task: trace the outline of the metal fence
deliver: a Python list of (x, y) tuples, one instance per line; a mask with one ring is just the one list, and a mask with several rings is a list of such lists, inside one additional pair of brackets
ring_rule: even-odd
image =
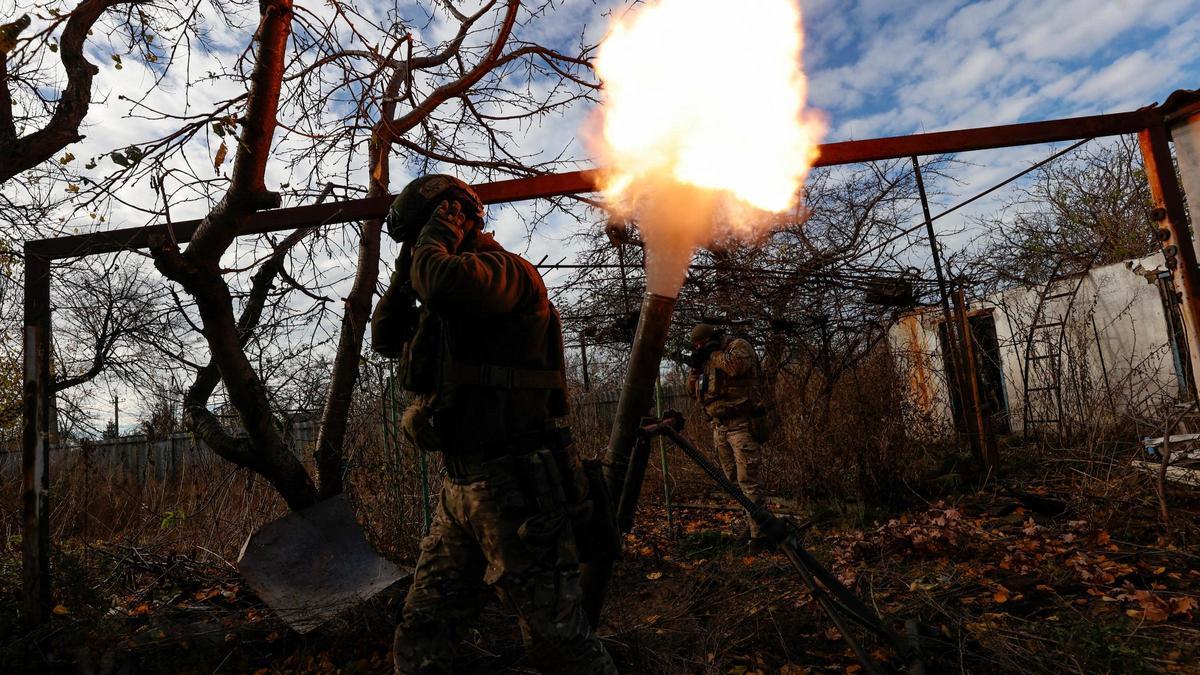
[[(207, 471), (222, 460), (206, 444), (189, 432), (176, 432), (162, 438), (133, 435), (109, 439), (85, 440), (53, 445), (49, 453), (50, 469), (58, 475), (81, 473), (99, 480), (142, 486), (184, 479), (196, 471)], [(619, 398), (619, 389), (576, 393), (572, 399), (571, 424), (578, 446), (585, 456), (599, 456), (605, 449)], [(290, 434), (291, 444), (298, 455), (307, 456), (305, 449), (314, 444), (317, 430), (315, 421), (305, 421), (293, 425)], [(0, 449), (0, 477), (19, 482), (22, 468), (20, 447), (12, 446)], [(662, 408), (689, 412), (691, 402), (682, 386), (670, 386), (662, 390)], [(382, 437), (382, 419), (378, 433), (375, 437)]]
[[(50, 469), (61, 475), (80, 472), (92, 479), (143, 486), (186, 478), (191, 471), (205, 471), (221, 459), (207, 445), (189, 432), (175, 432), (163, 438), (152, 439), (142, 435), (133, 435), (107, 439), (74, 441), (53, 445), (49, 451)], [(21, 480), (22, 456), (19, 447), (0, 449), (0, 476), (7, 480)], [(290, 432), (294, 447), (298, 452), (315, 442), (315, 425), (310, 422), (294, 424)]]

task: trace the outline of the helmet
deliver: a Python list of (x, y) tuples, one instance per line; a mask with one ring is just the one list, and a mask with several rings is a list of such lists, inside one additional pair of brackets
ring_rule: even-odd
[(411, 181), (399, 194), (393, 202), (385, 221), (388, 233), (396, 242), (413, 238), (427, 222), (440, 202), (453, 199), (460, 202), (466, 215), (482, 223), (484, 208), (482, 201), (470, 185), (455, 177), (443, 174), (429, 174)]
[(707, 323), (700, 323), (693, 328), (690, 334), (691, 345), (695, 346), (706, 342), (716, 336), (719, 331), (715, 326)]

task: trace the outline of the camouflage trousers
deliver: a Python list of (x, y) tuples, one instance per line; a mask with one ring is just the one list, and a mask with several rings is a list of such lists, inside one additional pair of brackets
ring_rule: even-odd
[(482, 607), (488, 585), (517, 614), (529, 661), (543, 673), (616, 674), (615, 665), (590, 627), (582, 608), (578, 559), (569, 515), (564, 507), (532, 504), (512, 471), (489, 471), (484, 479), (467, 482), (444, 481), (431, 531), (422, 541), (420, 555), (393, 644), (396, 673), (451, 673), (454, 649)]
[[(731, 481), (736, 482), (741, 489), (752, 501), (759, 502), (761, 498), (761, 446), (751, 435), (749, 419), (742, 415), (721, 420), (713, 419), (713, 443), (718, 455), (723, 472)], [(747, 519), (751, 537), (760, 537), (759, 529), (747, 513)]]

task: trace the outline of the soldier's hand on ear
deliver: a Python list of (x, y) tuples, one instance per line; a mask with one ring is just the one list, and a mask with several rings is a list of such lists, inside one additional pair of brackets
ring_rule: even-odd
[(461, 204), (456, 200), (446, 200), (441, 202), (428, 222), (423, 229), (418, 240), (418, 245), (425, 243), (439, 243), (443, 245), (451, 252), (455, 252), (463, 240), (468, 229), (468, 220), (463, 211)]

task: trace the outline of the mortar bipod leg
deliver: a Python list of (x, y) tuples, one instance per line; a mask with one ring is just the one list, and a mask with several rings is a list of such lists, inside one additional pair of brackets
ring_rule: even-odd
[(741, 506), (749, 512), (766, 536), (782, 548), (805, 585), (809, 587), (818, 603), (838, 628), (847, 644), (853, 649), (867, 672), (878, 672), (877, 667), (847, 629), (842, 614), (887, 641), (900, 658), (907, 659), (910, 655), (908, 646), (869, 608), (804, 550), (793, 536), (787, 522), (775, 516), (763, 506), (749, 499), (742, 490), (712, 464), (709, 459), (674, 427), (682, 421), (679, 417), (674, 425), (669, 423), (652, 424), (643, 427), (647, 434), (664, 434)]

